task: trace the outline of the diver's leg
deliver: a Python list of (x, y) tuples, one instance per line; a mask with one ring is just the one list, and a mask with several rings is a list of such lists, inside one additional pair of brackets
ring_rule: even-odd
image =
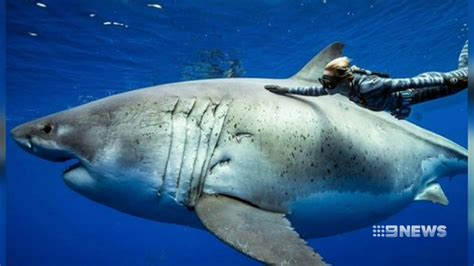
[(403, 91), (411, 88), (416, 89), (422, 89), (430, 87), (435, 87), (446, 88), (450, 91), (453, 90), (455, 91), (467, 88), (468, 72), (468, 67), (467, 63), (468, 57), (468, 43), (467, 40), (458, 58), (458, 68), (452, 71), (446, 72), (429, 72), (421, 74), (412, 78), (390, 79), (385, 79), (386, 85), (392, 92)]
[[(448, 72), (430, 72), (421, 74), (416, 77), (430, 77), (431, 79), (436, 78), (443, 78), (445, 81), (444, 85), (448, 86), (447, 90), (449, 91), (454, 90), (454, 93), (458, 90), (462, 88), (467, 88), (468, 72), (468, 41), (466, 41), (459, 55), (458, 60), (458, 69)], [(453, 93), (449, 93), (448, 95), (453, 94)]]
[(428, 78), (442, 78), (446, 81), (444, 85), (434, 86), (430, 86), (422, 88), (410, 89), (413, 90), (412, 104), (424, 102), (452, 95), (465, 89), (468, 87), (467, 67), (448, 72), (429, 72), (421, 74), (413, 79), (417, 79), (417, 77)]
[(403, 119), (409, 116), (412, 105), (452, 95), (461, 91), (467, 88), (468, 74), (468, 67), (467, 63), (468, 55), (468, 43), (467, 40), (459, 56), (458, 63), (458, 69), (448, 72), (430, 72), (424, 73), (412, 78), (404, 79), (394, 79), (384, 78), (385, 82), (390, 83), (386, 85), (391, 88), (391, 92), (385, 99), (384, 110), (389, 112), (398, 119)]
[(441, 78), (445, 81), (443, 85), (422, 87), (420, 88), (416, 88), (416, 91), (419, 91), (420, 97), (424, 95), (428, 99), (437, 99), (435, 98), (430, 98), (429, 96), (433, 97), (438, 96), (438, 98), (450, 95), (458, 92), (468, 87), (468, 71), (467, 66), (466, 68), (458, 69), (453, 71), (447, 72), (430, 72), (424, 73), (414, 77), (415, 80), (420, 79), (439, 79)]
[(442, 85), (444, 86), (430, 87), (418, 89), (410, 89), (396, 92), (392, 93), (391, 101), (389, 101), (387, 107), (386, 105), (386, 110), (390, 112), (394, 116), (399, 119), (403, 119), (409, 116), (411, 112), (411, 106), (421, 103), (437, 99), (455, 94), (463, 90), (466, 87), (460, 86), (454, 86)]
[(468, 67), (463, 67), (465, 68), (457, 69), (452, 71), (446, 72), (426, 72), (414, 77), (414, 79), (420, 78), (431, 78), (433, 79), (442, 78), (448, 82), (445, 82), (446, 85), (454, 85), (459, 84), (456, 86), (460, 86), (465, 85), (467, 88), (468, 71)]
[(433, 87), (429, 87), (420, 89), (412, 90), (412, 95), (410, 104), (412, 105), (429, 101), (437, 99), (455, 94), (465, 89), (467, 87), (463, 86), (458, 86), (442, 85), (444, 86)]

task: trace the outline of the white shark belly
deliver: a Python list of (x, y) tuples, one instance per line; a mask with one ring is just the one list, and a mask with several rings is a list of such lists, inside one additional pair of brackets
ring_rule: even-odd
[(411, 188), (406, 190), (395, 193), (389, 193), (377, 194), (362, 192), (344, 192), (330, 191), (317, 193), (307, 198), (295, 201), (292, 205), (291, 212), (288, 216), (288, 218), (295, 229), (299, 232), (302, 237), (311, 238), (327, 236), (342, 233), (374, 224), (398, 212), (412, 202), (414, 195)]

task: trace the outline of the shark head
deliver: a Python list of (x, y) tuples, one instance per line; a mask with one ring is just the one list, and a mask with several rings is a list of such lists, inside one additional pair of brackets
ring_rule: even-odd
[(57, 162), (76, 161), (77, 163), (67, 168), (63, 174), (65, 182), (74, 189), (84, 194), (88, 194), (88, 191), (93, 190), (93, 184), (96, 179), (100, 179), (94, 170), (100, 162), (99, 155), (105, 146), (101, 141), (105, 129), (102, 116), (97, 113), (92, 115), (88, 110), (74, 109), (47, 116), (18, 126), (11, 131), (11, 135), (19, 146), (29, 153), (46, 160)]
[(64, 148), (64, 139), (68, 132), (69, 125), (58, 125), (57, 121), (52, 121), (49, 119), (42, 119), (32, 122), (23, 124), (15, 128), (11, 131), (12, 136), (18, 145), (26, 151), (39, 157), (51, 161), (62, 162), (73, 158), (73, 154)]
[(143, 158), (131, 157), (131, 150), (136, 148), (129, 142), (130, 138), (139, 138), (134, 133), (132, 126), (125, 126), (119, 130), (121, 118), (118, 114), (122, 111), (123, 105), (114, 104), (102, 106), (95, 104), (87, 104), (26, 123), (16, 127), (11, 131), (11, 135), (19, 146), (28, 152), (45, 160), (57, 162), (75, 161), (76, 163), (66, 169), (63, 174), (64, 181), (70, 188), (86, 197), (105, 205), (122, 211), (140, 216), (149, 216), (149, 212), (154, 209), (146, 206), (161, 200), (158, 193), (162, 181), (153, 174), (153, 169), (142, 162)]
[(83, 119), (84, 114), (69, 111), (65, 111), (29, 122), (16, 127), (11, 131), (11, 135), (19, 146), (28, 152), (43, 159), (56, 162), (62, 162), (75, 159), (84, 164), (91, 164), (99, 151), (96, 147), (100, 147), (100, 137), (104, 129), (97, 117), (92, 115), (90, 119)]

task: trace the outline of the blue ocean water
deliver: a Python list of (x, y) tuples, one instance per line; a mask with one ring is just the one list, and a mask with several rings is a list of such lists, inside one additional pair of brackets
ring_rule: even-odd
[[(311, 1), (270, 0), (252, 1), (184, 0), (134, 1), (130, 0), (72, 1), (46, 0), (39, 2), (28, 0), (15, 1), (9, 0), (7, 4), (7, 129), (26, 121), (110, 95), (142, 87), (182, 80), (184, 68), (198, 61), (200, 52), (216, 49), (239, 59), (247, 77), (288, 77), (297, 71), (322, 48), (336, 40), (347, 43), (346, 53), (358, 66), (391, 74), (396, 77), (410, 76), (430, 70), (447, 71), (456, 67), (458, 54), (467, 36), (467, 0), (453, 1), (440, 0), (428, 1), (337, 1), (333, 0)], [(207, 232), (179, 226), (150, 221), (123, 214), (85, 199), (67, 188), (60, 177), (65, 165), (46, 162), (25, 153), (8, 138), (7, 145), (7, 264), (12, 265), (255, 265), (258, 264), (223, 244)], [(426, 203), (415, 203), (382, 224), (442, 224), (448, 226), (447, 238), (411, 238), (387, 239), (373, 238), (371, 227), (327, 238), (309, 240), (309, 244), (335, 265), (467, 265), (467, 176), (459, 176), (451, 180), (442, 180), (441, 184), (451, 202), (448, 207)], [(418, 106), (409, 120), (467, 147), (467, 92)], [(162, 8), (153, 7), (148, 4), (159, 4)]]

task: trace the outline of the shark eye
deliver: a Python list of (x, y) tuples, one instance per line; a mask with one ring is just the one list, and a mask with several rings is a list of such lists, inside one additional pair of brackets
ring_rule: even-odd
[(43, 133), (47, 134), (51, 133), (52, 129), (53, 131), (53, 126), (50, 124), (45, 124), (41, 130)]

